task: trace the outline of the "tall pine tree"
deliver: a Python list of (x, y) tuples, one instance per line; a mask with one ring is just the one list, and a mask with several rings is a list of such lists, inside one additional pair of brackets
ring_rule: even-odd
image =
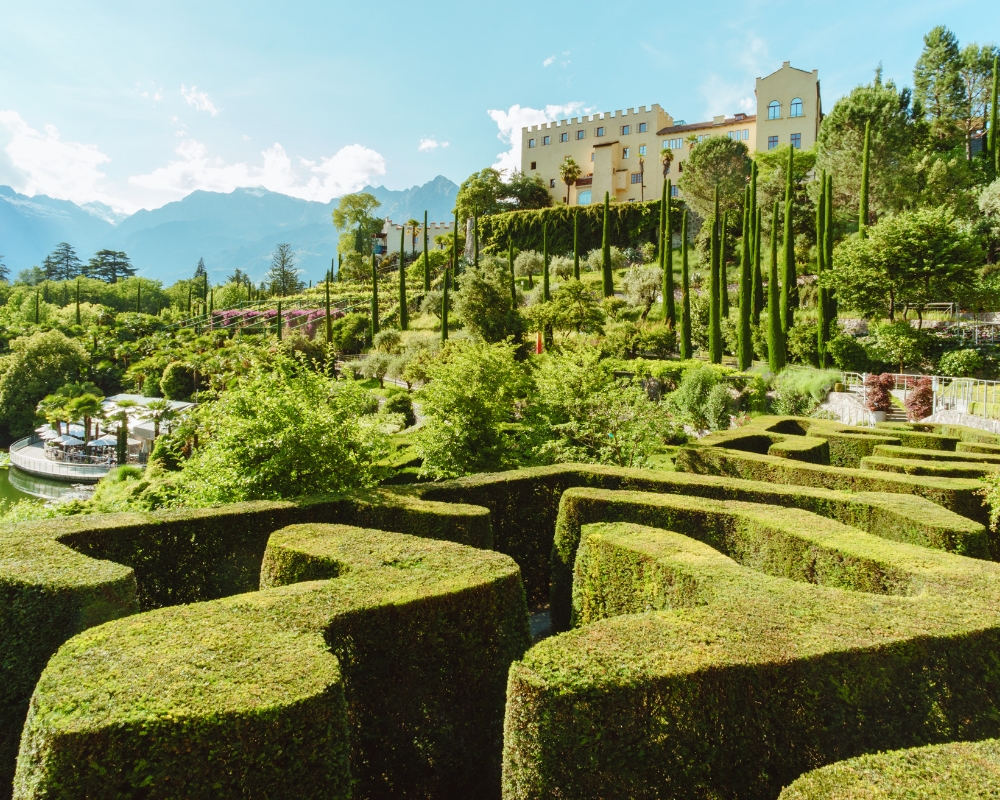
[(740, 370), (747, 370), (751, 366), (753, 350), (751, 335), (752, 295), (752, 278), (753, 270), (751, 250), (752, 211), (750, 201), (750, 190), (749, 185), (745, 191), (742, 233), (739, 291), (739, 318), (740, 324), (738, 334), (738, 361)]
[(774, 373), (780, 372), (785, 367), (785, 338), (781, 322), (781, 299), (779, 295), (778, 262), (778, 245), (779, 201), (774, 201), (770, 237), (770, 263), (768, 289), (768, 357), (770, 369)]
[(405, 226), (401, 231), (398, 272), (399, 290), (399, 322), (400, 330), (404, 331), (408, 329), (408, 318), (405, 265), (404, 253), (405, 243)]
[(660, 249), (662, 277), (662, 313), (664, 321), (676, 331), (676, 319), (673, 274), (672, 245), (672, 211), (670, 203), (671, 187), (671, 182), (669, 178), (664, 184), (661, 206)]
[(693, 355), (692, 345), (689, 264), (688, 227), (688, 211), (686, 208), (682, 213), (682, 230), (681, 234), (682, 262), (681, 271), (682, 293), (682, 302), (680, 332), (680, 354), (682, 359), (690, 359)]
[(708, 333), (709, 345), (709, 358), (712, 363), (721, 363), (722, 355), (721, 313), (722, 309), (720, 278), (720, 251), (719, 228), (720, 221), (719, 210), (719, 188), (717, 183), (715, 189), (714, 208), (715, 212), (711, 222), (710, 255), (710, 292), (709, 329)]
[(794, 147), (790, 145), (786, 176), (783, 252), (784, 265), (781, 290), (781, 317), (782, 331), (786, 337), (794, 322), (794, 309), (797, 304), (797, 278), (795, 266), (794, 236), (793, 221), (793, 193)]
[(603, 213), (602, 240), (602, 279), (603, 297), (610, 297), (614, 295), (613, 275), (611, 262), (610, 245), (609, 193), (606, 192)]

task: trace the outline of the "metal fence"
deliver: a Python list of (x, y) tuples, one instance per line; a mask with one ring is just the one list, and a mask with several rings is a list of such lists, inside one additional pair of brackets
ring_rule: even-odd
[[(36, 433), (15, 442), (10, 447), (9, 452), (11, 464), (26, 472), (37, 475), (80, 482), (94, 482), (105, 476), (117, 465), (107, 463), (105, 459), (99, 462), (83, 463), (68, 461), (57, 461), (46, 458), (43, 452), (40, 456), (23, 451), (43, 441)], [(129, 464), (142, 465), (145, 459), (140, 456), (134, 457), (130, 456)]]

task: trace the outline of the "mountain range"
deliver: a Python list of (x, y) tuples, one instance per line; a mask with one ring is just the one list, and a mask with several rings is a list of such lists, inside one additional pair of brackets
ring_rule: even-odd
[[(299, 199), (260, 188), (240, 188), (228, 193), (198, 191), (156, 209), (121, 215), (102, 203), (77, 204), (40, 195), (29, 197), (0, 185), (0, 252), (12, 275), (40, 263), (62, 241), (70, 242), (85, 263), (96, 250), (107, 248), (126, 252), (140, 275), (170, 283), (192, 275), (199, 258), (204, 258), (212, 283), (220, 283), (237, 268), (260, 281), (269, 267), (271, 253), (279, 242), (291, 242), (303, 279), (321, 280), (336, 253), (339, 232), (332, 225), (331, 214), (340, 198), (324, 203)], [(458, 186), (442, 175), (423, 185), (395, 191), (381, 186), (361, 189), (374, 195), (382, 204), (376, 213), (397, 222), (423, 218), (425, 209), (431, 222), (448, 221), (452, 216)]]

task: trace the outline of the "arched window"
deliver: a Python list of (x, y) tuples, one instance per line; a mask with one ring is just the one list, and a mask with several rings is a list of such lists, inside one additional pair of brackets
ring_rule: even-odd
[(781, 105), (779, 101), (775, 100), (769, 103), (768, 108), (768, 119), (779, 119), (781, 116)]
[(803, 107), (801, 98), (794, 98), (791, 103), (790, 108), (790, 117), (803, 117)]
[(592, 191), (588, 189), (589, 190), (580, 191), (577, 196), (577, 205), (590, 205), (592, 198)]

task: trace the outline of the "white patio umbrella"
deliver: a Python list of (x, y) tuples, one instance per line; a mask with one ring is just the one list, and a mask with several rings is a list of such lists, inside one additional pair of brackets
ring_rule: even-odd
[(55, 443), (65, 446), (75, 446), (84, 445), (83, 441), (72, 436), (67, 435), (63, 435), (54, 440)]
[(117, 437), (106, 435), (99, 438), (87, 442), (87, 447), (115, 446), (117, 443)]
[(51, 430), (50, 426), (44, 425), (35, 429), (35, 433), (42, 434)]
[(44, 440), (53, 440), (59, 438), (60, 434), (57, 433), (53, 430), (49, 429), (40, 433), (40, 437)]

